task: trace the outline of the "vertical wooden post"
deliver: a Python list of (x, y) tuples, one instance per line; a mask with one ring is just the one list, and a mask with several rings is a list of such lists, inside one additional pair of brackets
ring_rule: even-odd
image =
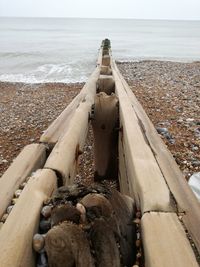
[(102, 93), (97, 94), (95, 101), (94, 116), (92, 121), (92, 125), (94, 133), (95, 169), (95, 179), (102, 178), (112, 178), (117, 179), (117, 169), (118, 162), (117, 158), (118, 136), (118, 132), (116, 129), (118, 126), (118, 98), (113, 94), (109, 96), (102, 92)]

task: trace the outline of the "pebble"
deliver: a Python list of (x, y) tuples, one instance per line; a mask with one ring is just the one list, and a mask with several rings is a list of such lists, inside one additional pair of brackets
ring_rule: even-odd
[(11, 202), (12, 205), (15, 205), (17, 203), (18, 199), (19, 198), (13, 198)]
[(48, 263), (47, 258), (44, 252), (42, 254), (41, 252), (38, 256), (37, 265), (37, 267), (48, 267)]
[(41, 214), (46, 218), (50, 217), (52, 208), (52, 206), (48, 205), (46, 206), (44, 206), (41, 211)]
[(27, 183), (25, 182), (23, 183), (19, 186), (19, 189), (23, 190)]
[(12, 205), (8, 206), (6, 212), (7, 210), (7, 212), (9, 215), (12, 210), (14, 206), (15, 205)]
[(19, 190), (16, 190), (14, 194), (16, 198), (20, 198), (19, 197), (21, 194), (22, 190), (21, 189), (17, 189)]
[(5, 222), (7, 219), (9, 214), (7, 213), (6, 213), (2, 216), (1, 221), (1, 222), (5, 223)]
[(44, 236), (39, 234), (35, 234), (33, 238), (33, 247), (36, 252), (39, 252), (44, 248), (45, 242)]
[(51, 227), (51, 223), (50, 219), (42, 219), (40, 222), (39, 226), (42, 233), (46, 233)]
[(157, 127), (156, 129), (159, 134), (168, 134), (168, 129), (167, 128), (163, 128)]

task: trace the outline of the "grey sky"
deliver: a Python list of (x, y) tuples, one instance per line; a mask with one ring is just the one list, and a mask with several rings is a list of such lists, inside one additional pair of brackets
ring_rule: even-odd
[(116, 18), (132, 18), (155, 19), (189, 19), (200, 20), (200, 0), (0, 0), (0, 16), (23, 16), (30, 17), (28, 16), (37, 17), (71, 17)]

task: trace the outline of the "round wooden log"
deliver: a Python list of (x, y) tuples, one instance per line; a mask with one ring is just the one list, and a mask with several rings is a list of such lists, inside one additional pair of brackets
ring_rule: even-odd
[(2, 217), (6, 209), (10, 203), (12, 199), (15, 192), (27, 177), (31, 175), (31, 173), (42, 167), (43, 167), (44, 164), (46, 159), (46, 149), (44, 145), (42, 144), (30, 144), (25, 147), (20, 153), (0, 179), (0, 218)]
[[(136, 249), (135, 247), (136, 235), (135, 226), (132, 222), (135, 212), (135, 207), (133, 199), (123, 195), (116, 190), (111, 190), (100, 184), (93, 184), (89, 186), (76, 185), (61, 187), (55, 192), (50, 202), (53, 207), (51, 215), (51, 225), (55, 226), (48, 232), (45, 238), (45, 247), (47, 251), (49, 262), (49, 266), (53, 266), (56, 262), (58, 267), (64, 264), (68, 267), (75, 266), (84, 266), (83, 264), (91, 266), (93, 262), (90, 257), (94, 258), (95, 266), (103, 266), (107, 267), (114, 266), (132, 266), (135, 260)], [(84, 221), (80, 218), (84, 213)]]
[(110, 178), (117, 179), (117, 159), (116, 154), (117, 156), (118, 136), (118, 132), (116, 129), (118, 126), (118, 98), (114, 94), (109, 96), (104, 93), (97, 94), (95, 99), (94, 118), (92, 121), (92, 125), (94, 134), (94, 140), (95, 176), (97, 178)]
[(47, 253), (48, 257), (49, 267), (64, 267), (62, 266), (69, 267), (95, 267), (90, 251), (90, 245), (85, 233), (78, 225), (67, 222), (63, 222), (63, 223), (59, 225), (52, 228), (47, 234), (45, 238), (45, 249)]
[(57, 182), (57, 178), (55, 174), (52, 170), (38, 170), (30, 179), (27, 185), (22, 192), (19, 199), (17, 203), (12, 210), (8, 218), (3, 226), (0, 231), (0, 267), (35, 267), (35, 259), (32, 247), (32, 242), (33, 236), (36, 232), (38, 228), (40, 213), (43, 203), (45, 199), (51, 196), (56, 187)]

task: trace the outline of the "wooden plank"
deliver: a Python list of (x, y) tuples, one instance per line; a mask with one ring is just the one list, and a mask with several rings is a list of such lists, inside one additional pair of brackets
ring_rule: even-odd
[(30, 179), (28, 183), (22, 192), (17, 203), (12, 210), (8, 218), (3, 226), (0, 231), (0, 267), (35, 267), (35, 259), (32, 247), (32, 241), (33, 235), (37, 232), (39, 221), (41, 208), (45, 199), (51, 196), (52, 192), (55, 190), (57, 182), (57, 178), (55, 174), (52, 170), (38, 170)]
[(134, 192), (131, 194), (130, 189), (128, 175), (126, 165), (125, 153), (123, 145), (123, 136), (120, 130), (119, 135), (119, 139), (118, 137), (119, 142), (118, 149), (118, 160), (119, 164), (118, 177), (120, 188), (120, 192), (123, 194), (130, 196), (130, 194), (133, 198), (134, 195)]
[(84, 101), (86, 98), (89, 93), (90, 95), (91, 86), (93, 86), (94, 82), (94, 80), (97, 81), (99, 74), (100, 70), (98, 66), (88, 80), (81, 91), (60, 115), (57, 119), (53, 121), (53, 122), (43, 134), (40, 139), (40, 142), (47, 143), (53, 146), (58, 142), (59, 138), (63, 137), (66, 131), (69, 126), (71, 119), (73, 116), (80, 103)]
[(165, 180), (159, 167), (141, 129), (141, 124), (136, 115), (134, 111), (127, 95), (124, 89), (121, 81), (118, 75), (114, 69), (113, 74), (115, 81), (115, 90), (117, 95), (119, 99), (120, 121), (120, 128), (122, 128), (122, 138), (123, 146), (125, 150), (125, 156), (126, 166), (129, 182), (129, 190), (131, 193), (131, 195), (135, 197), (138, 208), (141, 207), (142, 212), (151, 211), (172, 211), (173, 209), (172, 198), (171, 200), (170, 192), (166, 184)]
[(114, 68), (119, 75), (129, 99), (130, 99), (132, 106), (143, 125), (143, 131), (148, 141), (150, 148), (154, 153), (155, 158), (159, 166), (171, 192), (173, 196), (176, 201), (178, 210), (180, 212), (185, 212), (185, 216), (183, 218), (184, 223), (192, 238), (200, 254), (200, 233), (199, 229), (200, 221), (200, 213), (199, 204), (196, 198), (184, 177), (182, 173), (174, 159), (172, 155), (162, 140), (157, 133), (156, 130), (141, 105), (138, 101), (128, 85), (120, 73), (115, 63)]
[(15, 191), (19, 188), (20, 184), (24, 182), (27, 177), (31, 175), (31, 173), (42, 167), (43, 167), (44, 164), (46, 159), (46, 149), (44, 145), (42, 144), (30, 144), (25, 147), (20, 153), (0, 179), (0, 218), (1, 218), (12, 199)]
[(143, 215), (141, 222), (143, 244), (145, 256), (145, 267), (195, 267), (199, 266), (196, 260), (194, 253), (188, 240), (184, 230), (178, 219), (177, 215), (174, 213), (157, 213), (151, 212)]
[(96, 75), (91, 77), (88, 86), (89, 86), (87, 95), (83, 101), (79, 105), (71, 119), (68, 127), (66, 130), (65, 134), (57, 143), (46, 161), (45, 168), (49, 168), (55, 170), (60, 179), (59, 181), (59, 185), (65, 184), (67, 185), (73, 183), (74, 176), (75, 176), (78, 165), (78, 158), (83, 148), (85, 140), (87, 135), (89, 118), (89, 114), (91, 110), (91, 107), (94, 103), (94, 98), (96, 94), (96, 85), (97, 79)]

